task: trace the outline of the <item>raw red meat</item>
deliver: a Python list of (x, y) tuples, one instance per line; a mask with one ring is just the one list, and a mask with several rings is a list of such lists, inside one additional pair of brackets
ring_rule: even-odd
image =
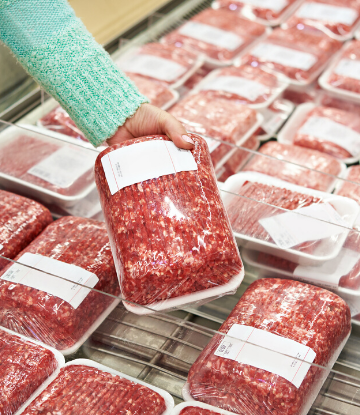
[[(336, 159), (323, 153), (297, 146), (284, 144), (272, 141), (265, 144), (260, 148), (259, 152), (273, 158), (257, 155), (247, 164), (243, 170), (248, 171), (254, 171), (274, 177), (302, 186), (326, 192), (334, 184), (335, 178), (327, 175), (338, 176), (341, 171), (341, 163)], [(306, 167), (301, 169), (300, 165)]]
[[(326, 141), (313, 135), (303, 134), (300, 131), (301, 126), (294, 136), (293, 143), (296, 145), (313, 149), (330, 155), (340, 159), (345, 159), (353, 157), (353, 155), (339, 144), (330, 141)], [(353, 113), (329, 107), (316, 107), (308, 113), (302, 124), (303, 125), (312, 117), (319, 117), (332, 120), (332, 121), (345, 126), (351, 129), (357, 133), (360, 133), (360, 118)], [(339, 137), (339, 142), (341, 142), (341, 137)]]
[[(0, 273), (0, 320), (1, 325), (20, 333), (37, 339), (60, 350), (66, 349), (74, 345), (84, 334), (105, 309), (113, 302), (114, 298), (91, 290), (76, 310), (67, 302), (57, 297), (42, 291), (17, 283), (10, 282), (1, 279), (1, 277), (8, 267)], [(119, 286), (108, 237), (104, 223), (88, 219), (67, 216), (54, 222), (23, 251), (15, 259), (27, 252), (53, 258), (59, 261), (75, 265), (95, 274), (100, 279), (94, 288), (112, 295), (119, 295)]]
[[(266, 72), (259, 68), (248, 65), (243, 65), (239, 67), (234, 66), (221, 69), (218, 73), (216, 77), (223, 77), (228, 76), (237, 77), (258, 83), (260, 87), (263, 87), (263, 93), (258, 96), (254, 99), (249, 99), (249, 97), (240, 95), (238, 93), (221, 90), (214, 90), (208, 89), (212, 94), (215, 98), (223, 98), (235, 100), (243, 104), (258, 104), (266, 102), (275, 94), (280, 85), (276, 76), (270, 73)], [(205, 83), (204, 88), (207, 89), (207, 88)], [(250, 88), (255, 89), (252, 87), (248, 87)]]
[[(263, 42), (249, 51), (247, 55), (242, 58), (242, 62), (284, 74), (291, 79), (302, 82), (311, 82), (312, 79), (323, 66), (343, 44), (339, 41), (335, 40), (318, 30), (309, 27), (305, 27), (301, 30), (294, 28), (290, 28), (286, 29), (280, 28), (275, 29)], [(287, 65), (281, 63), (284, 56), (279, 56), (273, 61), (273, 57), (257, 56), (253, 52), (259, 47), (264, 47), (264, 50), (268, 50), (272, 45), (284, 47), (294, 52), (299, 52), (311, 55), (312, 62), (307, 63), (304, 67), (304, 57), (298, 57), (299, 63), (293, 59), (286, 59), (292, 63)], [(288, 53), (282, 52), (282, 55), (286, 55)]]
[(0, 415), (11, 415), (15, 413), (47, 378), (57, 369), (58, 363), (53, 353), (49, 350), (34, 344), (29, 341), (24, 341), (19, 337), (0, 330), (0, 388), (1, 392), (0, 397)]
[[(52, 218), (49, 210), (40, 204), (32, 200), (15, 194), (0, 190), (0, 255), (13, 260), (17, 254), (22, 250), (52, 222)], [(10, 263), (7, 260), (0, 258), (0, 270)]]
[(324, 93), (323, 93), (321, 97), (321, 105), (327, 107), (331, 107), (335, 108), (349, 112), (352, 112), (360, 116), (360, 105), (356, 103), (333, 97)]
[(208, 8), (195, 16), (188, 22), (193, 23), (198, 23), (228, 32), (228, 35), (237, 36), (237, 44), (228, 42), (228, 47), (223, 47), (216, 44), (220, 38), (212, 35), (208, 36), (209, 42), (208, 42), (184, 35), (181, 32), (188, 23), (186, 23), (179, 28), (164, 37), (162, 41), (167, 44), (175, 45), (180, 48), (195, 52), (202, 52), (210, 58), (221, 61), (227, 61), (234, 58), (257, 38), (265, 33), (265, 27), (260, 24), (240, 17), (226, 10), (215, 10)]
[(204, 65), (196, 71), (194, 75), (193, 75), (185, 82), (184, 87), (190, 90), (194, 88), (200, 81), (212, 71), (212, 69)]
[(257, 6), (256, 7), (252, 1), (247, 2), (246, 0), (242, 1), (232, 0), (216, 0), (214, 3), (214, 7), (225, 8), (237, 12), (245, 17), (250, 18), (256, 18), (268, 21), (276, 20), (280, 18), (284, 13), (296, 0), (286, 0), (284, 3), (284, 7), (281, 7), (281, 2), (278, 3), (276, 0), (272, 2), (273, 9), (265, 8)]
[(289, 88), (287, 88), (283, 93), (281, 98), (286, 99), (292, 102), (297, 105), (298, 105), (309, 102), (315, 102), (317, 97), (318, 97), (319, 93), (316, 89), (311, 87), (307, 87), (306, 89), (297, 90)]
[[(226, 334), (234, 324), (254, 327), (293, 340), (309, 347), (316, 353), (314, 364), (327, 366), (338, 349), (350, 333), (351, 328), (350, 311), (345, 302), (336, 295), (323, 289), (295, 281), (276, 279), (260, 279), (251, 284), (219, 331)], [(315, 397), (321, 385), (317, 385), (323, 371), (315, 366), (311, 366), (299, 388), (280, 376), (264, 370), (232, 360), (214, 355), (222, 339), (222, 335), (216, 334), (200, 355), (190, 370), (188, 380), (191, 395), (195, 399), (243, 415), (253, 414), (270, 415), (300, 415), (307, 402)]]
[[(347, 172), (346, 181), (342, 181), (342, 185), (335, 193), (341, 196), (348, 197), (354, 200), (360, 205), (360, 166), (358, 165), (356, 166), (352, 166), (348, 168)], [(357, 182), (355, 183), (349, 183), (351, 182)]]
[[(322, 203), (321, 199), (309, 195), (303, 194), (286, 189), (274, 186), (250, 182), (246, 181), (236, 192), (240, 197), (235, 195), (227, 207), (227, 211), (233, 230), (238, 233), (254, 238), (274, 243), (271, 237), (265, 229), (258, 220), (284, 213), (287, 210), (293, 210), (305, 207), (317, 203)], [(316, 246), (318, 242), (310, 241), (293, 248), (303, 251), (312, 252)]]
[(186, 407), (181, 411), (179, 415), (220, 415), (219, 412), (214, 412), (214, 411), (198, 407)]
[(126, 187), (112, 195), (100, 160), (108, 153), (127, 146), (152, 140), (169, 140), (164, 136), (150, 136), (122, 143), (105, 150), (98, 156), (95, 166), (95, 176), (112, 245), (113, 252), (120, 278), (122, 295), (126, 299), (142, 305), (148, 305), (224, 284), (241, 271), (242, 264), (226, 213), (219, 194), (214, 173), (205, 141), (197, 135), (189, 134), (195, 142), (195, 148), (192, 153), (197, 164), (198, 170), (162, 176)]
[[(236, 102), (225, 99), (213, 97), (211, 93), (203, 92), (196, 94), (190, 95), (182, 100), (169, 111), (173, 116), (183, 123), (186, 129), (191, 132), (228, 142), (232, 144), (237, 144), (241, 139), (253, 126), (257, 120), (257, 114), (255, 110), (242, 105)], [(211, 158), (215, 168), (219, 162), (233, 147), (225, 144), (221, 144), (211, 152)]]
[[(359, 22), (360, 14), (360, 2), (357, 0), (348, 0), (344, 2), (343, 0), (307, 0), (285, 24), (290, 27), (300, 25), (306, 25), (315, 27), (327, 33), (342, 36), (349, 36)], [(350, 24), (345, 23), (346, 19), (342, 23), (342, 14), (345, 12), (339, 8), (347, 8), (353, 16), (349, 21), (352, 20), (354, 21)], [(337, 9), (330, 10), (333, 18), (329, 19), (329, 9), (318, 9), (315, 15), (313, 8), (317, 6), (324, 6), (337, 7)], [(317, 16), (316, 15), (322, 16), (322, 18), (318, 19), (309, 16)], [(337, 14), (337, 22), (333, 14)], [(304, 8), (311, 8), (305, 12)], [(301, 17), (303, 16), (308, 16), (310, 17)]]
[(110, 415), (162, 415), (166, 409), (164, 398), (156, 392), (145, 386), (95, 368), (83, 365), (71, 365), (61, 369), (60, 374), (30, 406), (24, 411), (23, 415), (55, 414), (60, 415), (79, 415), (84, 413), (84, 407), (87, 414), (98, 414), (102, 413)]
[[(235, 153), (229, 159), (220, 170), (221, 171), (216, 171), (217, 176), (219, 181), (225, 182), (227, 178), (236, 173), (240, 171), (242, 167), (249, 159), (252, 155), (252, 153), (245, 150), (237, 149)], [(242, 148), (253, 150), (257, 150), (260, 144), (257, 136), (253, 135), (242, 144), (241, 147)]]
[(92, 169), (87, 171), (70, 186), (66, 188), (62, 188), (29, 173), (28, 170), (51, 155), (56, 151), (63, 147), (54, 142), (46, 141), (39, 138), (23, 135), (18, 136), (20, 137), (15, 138), (8, 144), (2, 147), (0, 151), (0, 170), (1, 172), (22, 180), (26, 182), (31, 183), (62, 195), (69, 196), (75, 195), (87, 188), (93, 182), (94, 178)]
[(41, 126), (53, 131), (84, 141), (88, 142), (84, 135), (76, 125), (65, 110), (58, 106), (46, 115), (40, 119)]
[(360, 80), (357, 79), (358, 75), (358, 70), (354, 69), (354, 77), (350, 77), (340, 73), (336, 73), (339, 64), (343, 60), (347, 60), (353, 63), (359, 65), (360, 57), (360, 40), (353, 40), (350, 44), (346, 46), (338, 61), (338, 63), (330, 75), (328, 79), (328, 83), (333, 87), (343, 89), (352, 92), (356, 93), (360, 93)]

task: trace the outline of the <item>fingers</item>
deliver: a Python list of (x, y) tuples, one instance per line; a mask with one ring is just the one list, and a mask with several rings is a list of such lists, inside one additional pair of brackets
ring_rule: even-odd
[(160, 124), (164, 133), (172, 140), (177, 147), (188, 150), (192, 150), (194, 147), (194, 142), (188, 134), (183, 126), (178, 120), (168, 113), (162, 110), (160, 117)]
[(117, 144), (133, 138), (134, 138), (132, 134), (123, 126), (124, 127), (120, 127), (113, 136), (106, 140), (109, 146)]

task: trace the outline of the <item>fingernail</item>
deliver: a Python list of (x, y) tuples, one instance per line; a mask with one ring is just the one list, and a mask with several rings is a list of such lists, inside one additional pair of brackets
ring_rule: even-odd
[(182, 135), (183, 140), (193, 145), (195, 145), (195, 141), (194, 143), (193, 139), (186, 135)]

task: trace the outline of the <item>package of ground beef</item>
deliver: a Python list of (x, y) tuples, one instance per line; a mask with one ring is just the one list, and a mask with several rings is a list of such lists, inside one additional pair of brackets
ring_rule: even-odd
[(150, 311), (131, 304), (131, 302), (154, 309), (166, 309), (195, 301), (206, 300), (233, 291), (242, 280), (243, 267), (225, 210), (221, 200), (206, 142), (200, 136), (189, 134), (196, 144), (192, 152), (179, 149), (165, 136), (148, 136), (111, 146), (98, 156), (95, 166), (95, 175), (119, 278), (124, 305), (139, 314)]
[(47, 381), (51, 381), (59, 371), (61, 366), (65, 363), (62, 355), (52, 348), (52, 350), (9, 331), (0, 329), (0, 386), (1, 390), (0, 399), (0, 415), (14, 415), (26, 401), (33, 396), (37, 389)]
[[(103, 222), (82, 218), (68, 216), (53, 222), (25, 249), (15, 259), (18, 264), (9, 264), (0, 274), (0, 325), (43, 342), (67, 354), (80, 342), (79, 347), (89, 332), (104, 314), (115, 302), (114, 297), (92, 291), (91, 287), (117, 297), (120, 292), (108, 236)], [(28, 268), (30, 266), (40, 271)]]
[(346, 166), (338, 160), (326, 154), (313, 150), (289, 144), (284, 144), (272, 141), (261, 146), (259, 152), (265, 156), (255, 155), (243, 169), (245, 171), (254, 171), (274, 177), (302, 186), (322, 191), (329, 192), (333, 190), (339, 174), (345, 171)]
[(360, 17), (360, 2), (357, 0), (350, 0), (346, 1), (338, 0), (307, 0), (300, 6), (294, 14), (285, 24), (288, 27), (303, 25), (311, 26), (321, 30), (330, 36), (342, 41), (349, 39), (353, 36), (355, 30), (358, 26)]
[(265, 34), (265, 26), (243, 18), (226, 10), (214, 10), (210, 8), (201, 12), (175, 30), (165, 36), (161, 41), (166, 44), (174, 45), (182, 50), (188, 50), (197, 53), (201, 52), (206, 56), (207, 62), (217, 65), (230, 62), (259, 37)]
[(248, 65), (242, 65), (238, 67), (234, 66), (219, 69), (214, 71), (210, 74), (197, 86), (196, 90), (202, 90), (211, 92), (213, 96), (237, 101), (243, 104), (250, 105), (257, 108), (262, 108), (268, 106), (284, 91), (288, 84), (283, 78), (281, 81), (280, 77), (256, 67)]
[(234, 415), (234, 413), (223, 410), (201, 402), (184, 402), (184, 403), (177, 405), (174, 409), (171, 415)]
[(56, 379), (24, 410), (23, 415), (36, 415), (45, 414), (68, 415), (84, 413), (84, 407), (86, 407), (86, 413), (91, 414), (105, 413), (109, 415), (170, 415), (174, 405), (172, 397), (166, 392), (158, 388), (151, 386), (101, 365), (86, 359), (78, 359), (67, 364), (61, 370)]
[(217, 9), (220, 8), (229, 10), (251, 20), (256, 20), (265, 24), (273, 26), (279, 25), (283, 21), (300, 2), (295, 0), (245, 0), (241, 1), (235, 0), (215, 0), (213, 3), (213, 7)]
[[(18, 253), (26, 247), (53, 221), (49, 210), (40, 204), (32, 200), (0, 189), (0, 255), (10, 259), (14, 259)], [(0, 270), (9, 263), (7, 260), (0, 258)]]
[(185, 50), (174, 45), (161, 43), (148, 43), (138, 48), (132, 49), (128, 52), (120, 55), (115, 61), (119, 68), (128, 74), (136, 74), (151, 79), (175, 86), (176, 87), (182, 85), (201, 65), (203, 61), (199, 56), (199, 54), (189, 50)]
[(351, 331), (351, 318), (349, 308), (345, 302), (335, 294), (318, 287), (291, 280), (273, 279), (261, 279), (252, 283), (243, 295), (219, 331), (226, 335), (216, 334), (200, 355), (190, 370), (187, 383), (183, 391), (186, 400), (193, 399), (243, 415), (258, 413), (266, 415), (303, 415), (307, 414), (321, 387), (342, 349)]
[(267, 38), (250, 49), (248, 53), (242, 58), (242, 62), (270, 70), (276, 73), (280, 73), (288, 77), (291, 83), (298, 85), (307, 85), (314, 81), (316, 77), (320, 74), (324, 67), (333, 56), (333, 54), (339, 50), (342, 44), (340, 41), (331, 38), (319, 30), (307, 26), (300, 28), (294, 27), (286, 29), (280, 28), (275, 29)]

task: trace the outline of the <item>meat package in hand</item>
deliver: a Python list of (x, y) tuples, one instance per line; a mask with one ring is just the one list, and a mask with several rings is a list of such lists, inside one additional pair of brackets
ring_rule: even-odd
[(232, 60), (241, 52), (259, 37), (265, 34), (265, 26), (243, 18), (226, 10), (216, 10), (209, 8), (196, 15), (187, 22), (167, 35), (162, 40), (163, 43), (171, 45), (197, 53), (201, 52), (209, 59), (220, 62), (227, 62)]
[(1, 390), (0, 399), (0, 415), (13, 415), (31, 396), (55, 371), (58, 368), (59, 364), (53, 352), (43, 347), (0, 329), (0, 386)]
[[(203, 135), (204, 136), (228, 142), (232, 144), (242, 145), (242, 140), (254, 126), (257, 122), (257, 114), (255, 110), (247, 107), (236, 102), (222, 98), (216, 98), (209, 92), (202, 91), (196, 94), (192, 94), (183, 99), (168, 111), (183, 124), (187, 131)], [(210, 147), (211, 158), (214, 168), (218, 168), (220, 162), (226, 154), (233, 150), (233, 146), (213, 141), (209, 141)]]
[[(254, 171), (284, 180), (297, 185), (322, 191), (330, 191), (337, 178), (328, 175), (338, 176), (342, 170), (341, 162), (333, 157), (315, 150), (308, 149), (298, 146), (279, 143), (272, 141), (262, 145), (258, 152), (266, 156), (255, 155), (243, 169), (245, 171)], [(301, 169), (300, 165), (306, 167)], [(271, 156), (272, 158), (266, 157)]]
[[(310, 365), (310, 363), (326, 367), (333, 365), (351, 331), (351, 320), (349, 306), (335, 294), (318, 287), (291, 280), (273, 279), (260, 279), (251, 284), (219, 330), (232, 338), (216, 334), (200, 355), (190, 370), (188, 378), (188, 389), (193, 399), (242, 415), (260, 414), (265, 415), (305, 415), (309, 410), (328, 374), (328, 370)], [(291, 373), (284, 370), (285, 366), (289, 367), (292, 360)], [(284, 354), (296, 357), (301, 360), (294, 360)], [(245, 339), (250, 343), (244, 344)]]
[(75, 284), (77, 283), (117, 296), (120, 292), (108, 236), (104, 223), (88, 219), (66, 216), (52, 223), (24, 250), (15, 259), (19, 262), (72, 281), (70, 282), (45, 274), (38, 275), (36, 271), (14, 264), (7, 267), (0, 273), (0, 325), (27, 336), (35, 338), (60, 350), (65, 350), (75, 345), (109, 305), (113, 302), (114, 298)]
[(301, 30), (295, 27), (286, 29), (280, 28), (275, 29), (266, 39), (256, 45), (242, 58), (242, 62), (254, 66), (267, 69), (276, 73), (280, 73), (286, 76), (291, 80), (302, 85), (311, 83), (316, 77), (327, 62), (332, 58), (334, 53), (339, 50), (342, 44), (341, 42), (331, 38), (322, 32), (310, 27), (305, 27)]
[(163, 415), (166, 410), (166, 404), (164, 398), (158, 393), (147, 387), (124, 378), (90, 366), (78, 364), (71, 364), (62, 368), (58, 376), (27, 408), (22, 415), (54, 414), (59, 415), (79, 415), (84, 414), (84, 408), (88, 414), (96, 414), (105, 413), (109, 415)]
[[(18, 253), (26, 247), (53, 221), (49, 210), (40, 204), (30, 199), (2, 190), (0, 190), (0, 255), (10, 259), (14, 259)], [(0, 258), (0, 270), (10, 263), (7, 260)]]
[(339, 159), (346, 160), (353, 157), (358, 157), (360, 154), (360, 119), (357, 114), (329, 107), (315, 107), (307, 113), (306, 117), (298, 130), (297, 130), (293, 139), (293, 144), (322, 152), (330, 155)]
[[(178, 149), (166, 136), (149, 136), (124, 142), (108, 148), (98, 156), (95, 166), (95, 175), (120, 282), (123, 299), (142, 305), (153, 306), (162, 305), (166, 309), (167, 299), (202, 292), (207, 296), (207, 289), (219, 287), (227, 283), (242, 272), (243, 267), (225, 210), (218, 189), (206, 142), (200, 136), (189, 134), (195, 143), (195, 147), (191, 152)], [(131, 165), (126, 161), (131, 158)], [(145, 162), (147, 167), (143, 168)]]

